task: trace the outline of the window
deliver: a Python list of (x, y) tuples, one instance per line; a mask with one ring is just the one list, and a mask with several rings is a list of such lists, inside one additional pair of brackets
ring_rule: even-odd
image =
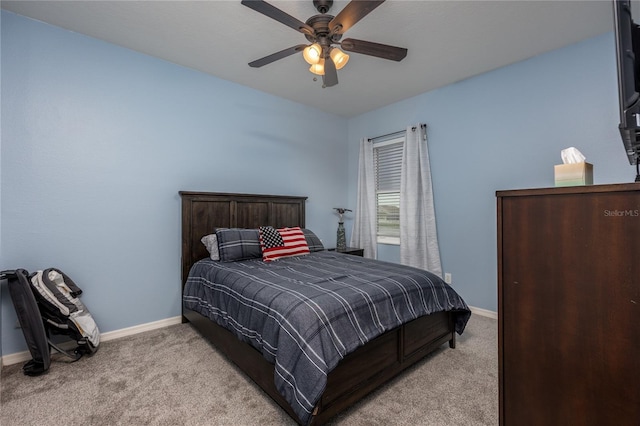
[(404, 142), (404, 137), (374, 144), (374, 164), (376, 196), (376, 214), (377, 242), (385, 244), (400, 244), (400, 191), (401, 167)]

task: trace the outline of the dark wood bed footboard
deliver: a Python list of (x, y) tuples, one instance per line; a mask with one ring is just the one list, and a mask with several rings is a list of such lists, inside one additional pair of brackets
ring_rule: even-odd
[[(455, 334), (452, 313), (442, 312), (422, 317), (388, 332), (369, 342), (343, 359), (327, 378), (327, 387), (315, 411), (311, 424), (319, 425), (348, 408), (379, 387), (447, 342), (452, 348), (455, 344)], [(274, 366), (267, 361), (259, 351), (237, 339), (232, 333), (195, 311), (184, 309), (184, 315), (194, 328), (246, 374), (294, 419), (301, 423), (288, 403), (274, 387)]]
[(447, 342), (451, 345), (455, 345), (455, 335), (452, 313), (441, 312), (422, 317), (388, 332), (376, 338), (344, 358), (327, 377), (327, 387), (318, 405), (312, 424), (323, 424), (332, 417), (351, 406), (376, 389)]

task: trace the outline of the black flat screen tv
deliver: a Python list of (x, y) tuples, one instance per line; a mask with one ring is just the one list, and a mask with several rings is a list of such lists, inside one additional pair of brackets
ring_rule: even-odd
[(631, 1), (627, 0), (613, 0), (614, 24), (617, 64), (620, 116), (619, 128), (622, 139), (630, 164), (637, 165), (640, 158), (640, 27), (634, 23), (632, 14)]

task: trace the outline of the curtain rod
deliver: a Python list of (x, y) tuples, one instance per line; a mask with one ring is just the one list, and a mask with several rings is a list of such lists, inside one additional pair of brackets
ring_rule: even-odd
[[(406, 130), (400, 130), (402, 131), (398, 131), (368, 139), (369, 142), (373, 142), (378, 141), (382, 139), (390, 139), (397, 136), (402, 136), (400, 135), (405, 134)], [(421, 122), (420, 127), (426, 129), (427, 125), (422, 123)], [(412, 126), (412, 131), (416, 131), (416, 126)]]

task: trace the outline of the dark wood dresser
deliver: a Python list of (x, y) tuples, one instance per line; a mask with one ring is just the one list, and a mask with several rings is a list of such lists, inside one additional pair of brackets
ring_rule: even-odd
[(640, 425), (640, 183), (523, 190), (497, 191), (497, 197), (500, 426), (602, 425)]

